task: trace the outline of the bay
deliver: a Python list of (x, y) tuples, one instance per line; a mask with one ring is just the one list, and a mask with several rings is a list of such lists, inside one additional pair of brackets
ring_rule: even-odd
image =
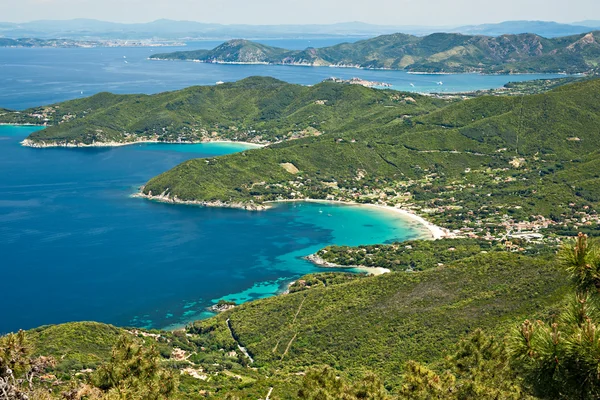
[[(155, 53), (213, 48), (222, 42), (216, 41), (195, 41), (184, 47), (98, 48), (0, 48), (0, 107), (18, 110), (87, 96), (104, 91), (116, 93), (144, 93), (149, 94), (180, 89), (194, 85), (211, 85), (219, 81), (235, 81), (251, 76), (270, 76), (295, 84), (311, 85), (333, 76), (345, 79), (355, 77), (392, 84), (392, 89), (417, 92), (458, 92), (502, 87), (506, 82), (559, 77), (551, 74), (504, 75), (453, 74), (449, 75), (416, 75), (401, 71), (377, 70), (364, 70), (349, 68), (311, 67), (267, 65), (230, 65), (208, 64), (180, 61), (152, 61), (147, 58)], [(261, 40), (262, 43), (292, 49), (328, 46), (344, 41), (354, 42), (360, 38), (302, 39)]]
[(260, 212), (163, 204), (130, 197), (148, 179), (190, 158), (217, 156), (247, 149), (244, 145), (222, 143), (189, 145), (141, 144), (112, 148), (67, 149), (63, 148), (35, 149), (20, 146), (19, 142), (38, 127), (0, 126), (0, 274), (2, 278), (0, 332), (76, 320), (93, 320), (124, 326), (159, 328), (180, 326), (188, 321), (209, 316), (205, 308), (222, 298), (242, 302), (273, 295), (285, 289), (288, 283), (304, 274), (322, 270), (301, 258), (329, 244), (353, 245), (402, 240), (423, 236), (423, 228), (394, 214), (371, 208), (309, 203), (283, 203), (271, 210)]

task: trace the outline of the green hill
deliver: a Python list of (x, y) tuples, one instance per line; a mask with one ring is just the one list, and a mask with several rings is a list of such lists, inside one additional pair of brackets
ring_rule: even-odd
[[(564, 230), (576, 225), (582, 228), (597, 219), (595, 212), (600, 198), (598, 175), (594, 173), (600, 142), (600, 79), (562, 86), (545, 94), (517, 97), (485, 96), (457, 103), (423, 116), (392, 120), (384, 124), (273, 145), (265, 148), (208, 160), (190, 160), (150, 180), (142, 190), (146, 195), (161, 196), (168, 200), (257, 204), (272, 200), (314, 198), (400, 205), (428, 215), (429, 219), (449, 228), (492, 233), (513, 220), (538, 221), (538, 214), (552, 220), (540, 226)], [(290, 163), (298, 170), (291, 174), (285, 167)]]
[(153, 95), (118, 95), (102, 93), (86, 98), (28, 110), (0, 115), (0, 121), (12, 122), (45, 121), (52, 126), (29, 136), (26, 142), (34, 146), (69, 145), (89, 145), (95, 143), (124, 143), (145, 140), (172, 142), (186, 142), (220, 140), (229, 140), (267, 143), (359, 128), (373, 124), (380, 125), (410, 115), (418, 115), (447, 104), (446, 101), (423, 96), (371, 89), (362, 86), (325, 82), (311, 87), (289, 84), (272, 78), (252, 77), (236, 82), (213, 86), (200, 86)]
[[(227, 60), (236, 60), (235, 63), (257, 63), (266, 62), (280, 57), (287, 52), (287, 50), (241, 39), (227, 41), (212, 50), (200, 50), (188, 52), (179, 52), (171, 53), (172, 57), (168, 59), (175, 59), (186, 60), (186, 59), (214, 61), (223, 62), (227, 62)], [(160, 58), (153, 55), (151, 58)]]
[[(361, 370), (377, 371), (391, 387), (396, 387), (401, 379), (402, 365), (411, 359), (433, 363), (441, 359), (445, 350), (466, 333), (478, 327), (491, 331), (505, 332), (514, 322), (543, 311), (562, 299), (567, 287), (557, 266), (546, 260), (505, 253), (477, 254), (422, 273), (393, 273), (331, 286), (319, 285), (288, 295), (245, 304), (218, 317), (216, 321), (197, 322), (198, 327), (224, 323), (228, 318), (238, 341), (248, 348), (257, 365), (301, 371), (312, 365), (326, 364), (340, 370), (359, 375)], [(441, 241), (437, 247), (453, 246), (452, 242)]]
[(600, 31), (550, 39), (533, 34), (503, 35), (498, 37), (449, 33), (437, 33), (422, 37), (403, 34), (386, 35), (353, 43), (344, 43), (329, 47), (293, 51), (268, 46), (244, 40), (231, 40), (210, 51), (203, 50), (152, 55), (151, 59), (168, 60), (191, 60), (214, 63), (262, 63), (291, 65), (342, 66), (395, 69), (417, 72), (472, 72), (495, 73), (585, 73), (595, 71), (600, 60)]

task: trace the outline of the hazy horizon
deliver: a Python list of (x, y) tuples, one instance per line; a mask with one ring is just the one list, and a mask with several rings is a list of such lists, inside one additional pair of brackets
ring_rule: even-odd
[(25, 24), (39, 22), (53, 22), (85, 20), (110, 23), (130, 25), (139, 24), (147, 24), (157, 22), (162, 20), (176, 22), (189, 23), (212, 24), (227, 26), (241, 25), (256, 26), (278, 26), (295, 25), (299, 26), (320, 25), (353, 24), (365, 24), (377, 26), (406, 27), (429, 27), (450, 28), (464, 26), (471, 26), (499, 24), (509, 22), (532, 22), (553, 23), (575, 25), (578, 23), (588, 21), (600, 21), (600, 17), (597, 19), (591, 19), (578, 21), (562, 22), (551, 20), (505, 20), (492, 22), (484, 21), (474, 23), (464, 24), (431, 25), (417, 24), (388, 24), (353, 20), (333, 22), (313, 23), (309, 22), (303, 23), (226, 23), (220, 22), (185, 19), (159, 18), (142, 21), (137, 21), (133, 22), (127, 21), (113, 21), (105, 19), (86, 17), (75, 17), (71, 18), (52, 18), (17, 21), (12, 21), (0, 19), (0, 23)]
[(564, 2), (556, 0), (507, 0), (501, 3), (497, 2), (470, 0), (430, 0), (426, 2), (414, 0), (383, 0), (374, 7), (372, 3), (355, 0), (340, 1), (336, 0), (257, 0), (253, 2), (238, 0), (169, 0), (106, 0), (102, 2), (91, 0), (21, 0), (17, 3), (12, 0), (0, 0), (0, 18), (1, 22), (23, 23), (41, 20), (95, 19), (108, 22), (127, 23), (146, 23), (161, 19), (231, 25), (241, 24), (250, 25), (301, 25), (358, 22), (381, 25), (406, 26), (452, 26), (490, 24), (508, 21), (545, 21), (571, 24), (578, 21), (600, 19), (600, 3), (596, 0), (575, 0), (565, 7)]

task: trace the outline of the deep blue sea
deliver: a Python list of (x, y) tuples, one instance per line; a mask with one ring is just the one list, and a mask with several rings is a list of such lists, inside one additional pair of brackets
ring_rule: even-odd
[(301, 258), (329, 244), (379, 243), (395, 239), (401, 240), (424, 234), (422, 228), (405, 223), (395, 215), (369, 208), (301, 203), (297, 204), (285, 203), (265, 212), (169, 205), (129, 197), (149, 178), (191, 158), (220, 155), (245, 150), (245, 146), (237, 144), (207, 144), (185, 145), (140, 144), (116, 148), (70, 149), (33, 149), (20, 146), (19, 141), (37, 128), (0, 126), (0, 274), (2, 278), (0, 332), (74, 320), (95, 320), (123, 326), (168, 327), (206, 316), (205, 308), (223, 297), (240, 302), (275, 294), (297, 277), (319, 269)]
[[(124, 326), (169, 328), (210, 315), (205, 308), (222, 298), (242, 302), (275, 294), (302, 275), (319, 269), (301, 258), (329, 244), (356, 245), (409, 239), (423, 235), (423, 228), (407, 222), (395, 214), (370, 208), (308, 203), (286, 203), (264, 212), (168, 205), (130, 197), (148, 179), (188, 159), (221, 155), (248, 149), (241, 144), (208, 144), (186, 145), (141, 144), (115, 148), (69, 149), (32, 149), (18, 145), (35, 127), (0, 126), (0, 306), (0, 332), (76, 320), (94, 320)], [(237, 80), (252, 75), (266, 75), (301, 84), (313, 84), (333, 75), (345, 78), (356, 77), (393, 83), (398, 89), (425, 91), (438, 90), (457, 91), (498, 87), (511, 80), (551, 76), (410, 75), (403, 72), (280, 66), (246, 66), (147, 61), (152, 52), (181, 50), (177, 48), (22, 49), (0, 48), (0, 107), (18, 109), (86, 96), (103, 91), (122, 93), (152, 93), (195, 85)], [(335, 39), (262, 41), (280, 47), (295, 48), (335, 44)], [(219, 42), (192, 42), (186, 49), (215, 47)]]
[[(346, 79), (355, 77), (393, 84), (393, 89), (422, 92), (451, 92), (498, 88), (510, 81), (557, 77), (559, 75), (516, 75), (506, 76), (496, 75), (488, 76), (473, 74), (439, 75), (415, 75), (400, 71), (366, 70), (347, 68), (254, 65), (226, 65), (208, 64), (180, 61), (149, 61), (148, 57), (154, 53), (217, 47), (221, 42), (215, 41), (191, 42), (186, 47), (130, 48), (55, 49), (0, 48), (0, 108), (22, 109), (91, 95), (103, 91), (118, 93), (153, 93), (179, 89), (194, 85), (211, 85), (219, 81), (236, 81), (252, 75), (271, 76), (291, 83), (304, 84), (314, 84), (333, 76)], [(356, 41), (356, 38), (335, 39), (291, 40), (261, 40), (267, 44), (292, 49), (301, 49), (309, 46), (321, 47), (335, 44), (342, 41)]]

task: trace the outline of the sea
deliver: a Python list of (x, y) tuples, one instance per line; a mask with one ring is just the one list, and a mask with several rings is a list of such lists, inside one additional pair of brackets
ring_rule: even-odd
[[(287, 82), (306, 85), (313, 85), (331, 77), (350, 79), (354, 77), (391, 84), (394, 90), (428, 93), (432, 92), (449, 93), (498, 88), (509, 82), (560, 77), (551, 74), (501, 75), (459, 74), (444, 75), (412, 74), (402, 71), (344, 68), (267, 65), (231, 65), (199, 63), (187, 61), (167, 61), (147, 60), (152, 54), (199, 49), (210, 49), (219, 45), (222, 41), (195, 41), (181, 47), (55, 48), (0, 48), (0, 107), (18, 110), (87, 96), (104, 91), (116, 93), (142, 93), (149, 94), (185, 88), (194, 85), (212, 85), (219, 81), (228, 82), (235, 81), (251, 76), (270, 76)], [(330, 46), (344, 41), (353, 42), (360, 38), (260, 40), (264, 44), (291, 49)]]
[[(282, 203), (262, 212), (163, 204), (132, 197), (147, 180), (191, 158), (213, 157), (243, 151), (254, 151), (249, 145), (225, 143), (197, 144), (140, 144), (111, 148), (60, 148), (36, 149), (20, 146), (20, 141), (40, 127), (22, 126), (0, 126), (0, 305), (0, 333), (71, 321), (91, 320), (123, 326), (172, 329), (214, 315), (207, 308), (222, 298), (241, 303), (282, 293), (289, 283), (306, 274), (323, 270), (303, 258), (328, 245), (358, 245), (401, 241), (427, 236), (424, 227), (388, 211), (367, 207), (314, 203)], [(505, 76), (456, 75), (410, 75), (403, 72), (260, 65), (228, 65), (149, 61), (151, 53), (179, 50), (183, 48), (131, 48), (41, 49), (0, 48), (0, 107), (18, 110), (108, 91), (119, 93), (153, 93), (222, 81), (233, 81), (252, 75), (272, 76), (292, 83), (314, 84), (328, 77), (357, 77), (391, 83), (398, 89), (426, 91), (461, 91), (498, 87), (509, 81), (554, 77), (547, 75)], [(331, 45), (342, 39), (276, 40), (262, 42), (288, 48)], [(183, 49), (214, 47), (221, 42), (193, 42)]]

